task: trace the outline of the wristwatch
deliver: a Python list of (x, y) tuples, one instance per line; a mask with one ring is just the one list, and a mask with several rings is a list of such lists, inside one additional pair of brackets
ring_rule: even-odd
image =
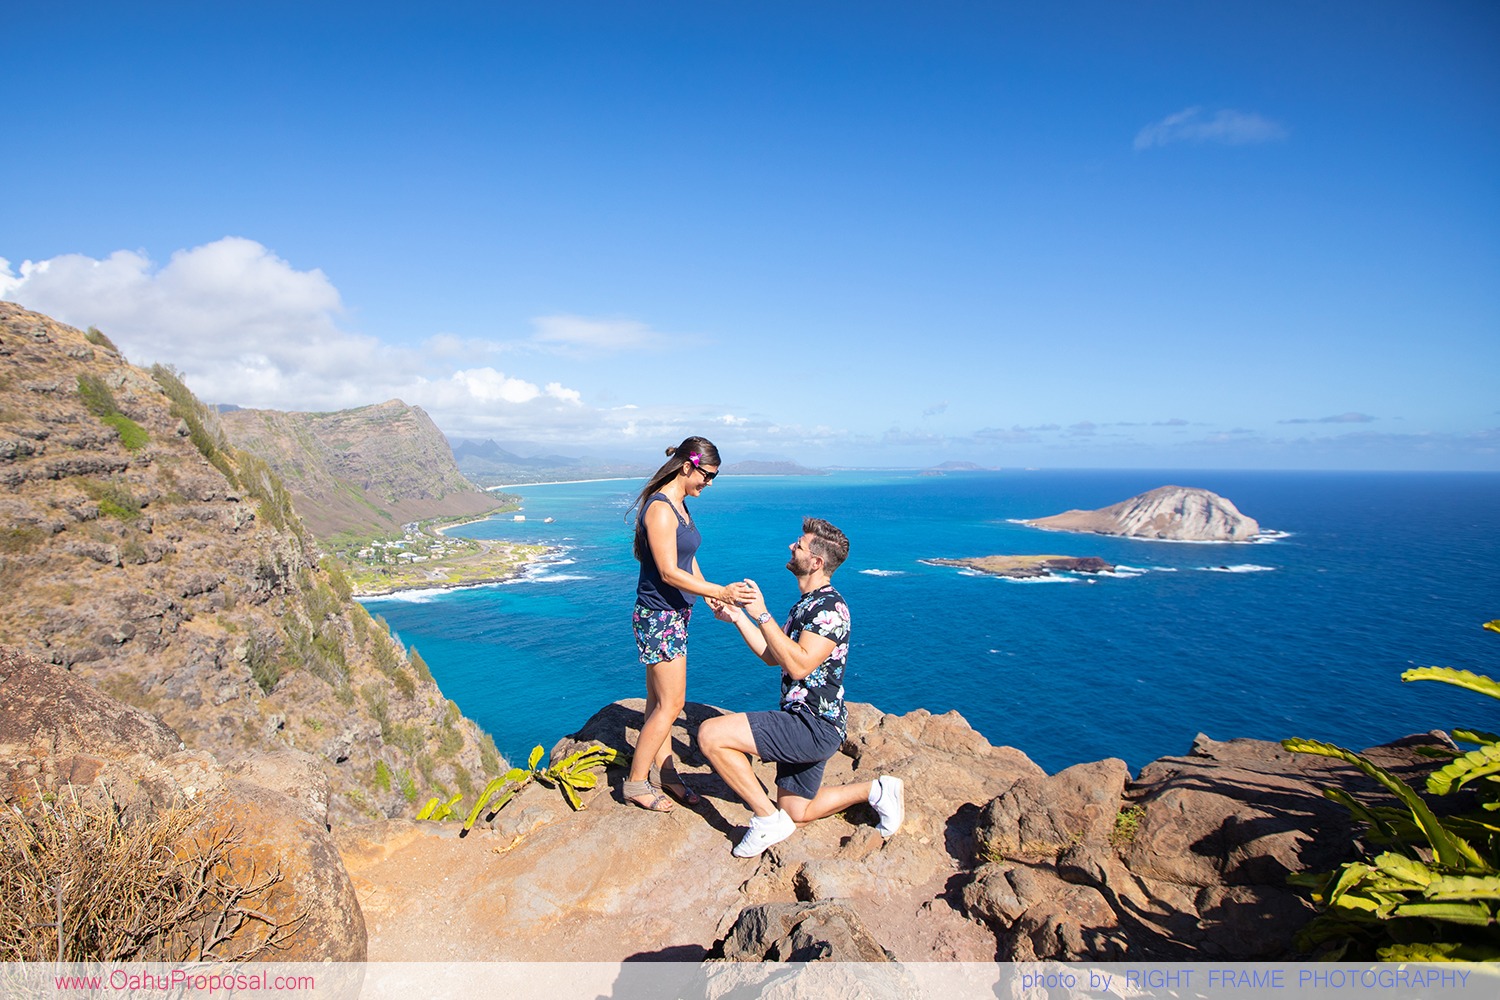
[(763, 625), (772, 620), (772, 616), (769, 611), (764, 611), (756, 616), (756, 620), (759, 625)]

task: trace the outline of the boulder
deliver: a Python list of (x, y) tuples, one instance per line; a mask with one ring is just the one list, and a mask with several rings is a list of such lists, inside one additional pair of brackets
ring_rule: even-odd
[[(1002, 960), (1118, 961), (1285, 960), (1295, 958), (1294, 937), (1314, 913), (1309, 901), (1286, 884), (1290, 873), (1328, 870), (1353, 856), (1356, 830), (1347, 810), (1323, 796), (1323, 788), (1339, 787), (1367, 798), (1374, 788), (1355, 768), (1327, 758), (1292, 754), (1276, 743), (1244, 739), (1221, 742), (1199, 735), (1189, 756), (1164, 758), (1148, 764), (1134, 782), (1122, 783), (1123, 764), (1115, 760), (1079, 765), (1051, 777), (1024, 779), (984, 807), (976, 832), (989, 860), (964, 880), (959, 893), (963, 911), (996, 929)], [(1366, 752), (1401, 774), (1415, 778), (1432, 765), (1419, 751), (1444, 743), (1440, 735), (1410, 738)]]
[(1124, 760), (1111, 759), (1075, 765), (1051, 776), (1043, 775), (1025, 777), (986, 806), (981, 814), (975, 833), (986, 853), (1008, 857), (1027, 856), (1053, 856), (1078, 843), (1105, 844), (1112, 835), (1130, 773)]
[(707, 957), (731, 961), (814, 962), (891, 962), (894, 957), (877, 942), (850, 906), (834, 899), (810, 902), (769, 903), (750, 906), (741, 911), (725, 937), (717, 941)]
[(228, 847), (226, 880), (242, 887), (259, 887), (242, 901), (265, 918), (247, 921), (222, 948), (220, 954), (247, 954), (265, 942), (269, 925), (282, 928), (278, 947), (259, 956), (285, 961), (359, 962), (367, 958), (366, 931), (357, 895), (326, 828), (328, 779), (308, 755), (289, 750), (269, 761), (249, 757), (227, 770), (207, 752), (182, 750), (176, 734), (152, 716), (107, 697), (64, 670), (7, 647), (0, 647), (0, 801), (30, 804), (39, 796), (67, 795), (85, 801), (106, 799), (138, 822), (186, 805), (199, 816), (182, 834), (182, 844), (224, 842)]

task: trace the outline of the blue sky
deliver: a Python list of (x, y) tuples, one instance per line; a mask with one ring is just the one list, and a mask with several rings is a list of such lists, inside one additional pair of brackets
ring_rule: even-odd
[(335, 409), (398, 397), (427, 409), (450, 436), (533, 442), (539, 450), (650, 460), (689, 431), (713, 437), (726, 458), (783, 457), (815, 465), (919, 466), (955, 459), (1009, 467), (1500, 469), (1500, 59), (1500, 7), (1490, 3), (684, 3), (287, 4), (117, 3), (23, 4), (1, 0), (9, 43), (0, 70), (8, 151), (0, 161), (0, 297), (109, 334), (136, 363), (173, 362), (205, 400), (288, 409)]

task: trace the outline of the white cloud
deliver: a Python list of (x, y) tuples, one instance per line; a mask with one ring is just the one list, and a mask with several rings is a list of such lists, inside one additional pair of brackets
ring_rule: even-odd
[(505, 350), (505, 344), (438, 333), (417, 349), (397, 347), (342, 328), (344, 309), (339, 291), (321, 270), (300, 270), (254, 240), (232, 237), (176, 253), (160, 268), (142, 251), (118, 251), (101, 260), (73, 254), (22, 264), (17, 272), (0, 260), (0, 296), (78, 327), (99, 326), (136, 364), (167, 363), (181, 370), (189, 386), (205, 401), (284, 410), (335, 410), (397, 398), (424, 407), (443, 430), (551, 438), (561, 433), (571, 440), (604, 423), (583, 402), (581, 393), (558, 380), (538, 382), (474, 362)]
[[(499, 342), (436, 332), (417, 348), (397, 346), (346, 329), (344, 304), (334, 283), (321, 270), (301, 270), (254, 240), (231, 237), (173, 254), (164, 266), (140, 251), (119, 251), (99, 261), (76, 253), (13, 267), (0, 259), (0, 296), (75, 326), (99, 326), (135, 364), (168, 363), (179, 369), (188, 385), (206, 402), (283, 410), (336, 410), (398, 398), (424, 409), (450, 437), (528, 440), (569, 454), (617, 452), (621, 448), (672, 444), (714, 426), (736, 452), (754, 445), (793, 453), (807, 440), (836, 439), (843, 431), (787, 426), (725, 412), (723, 405), (690, 407), (645, 400), (601, 408), (590, 405), (559, 369), (569, 358), (664, 346), (669, 340), (642, 322), (561, 315), (535, 319), (536, 337)], [(494, 362), (500, 354), (529, 359), (533, 372)]]
[(1181, 142), (1232, 145), (1257, 144), (1285, 139), (1288, 131), (1280, 124), (1255, 113), (1224, 109), (1205, 117), (1202, 107), (1190, 107), (1140, 130), (1133, 141), (1137, 151)]
[(669, 339), (640, 321), (620, 319), (604, 320), (566, 314), (538, 317), (532, 320), (535, 331), (533, 342), (555, 347), (572, 354), (593, 356), (631, 350), (657, 350), (667, 346)]
[(508, 377), (492, 368), (455, 372), (451, 381), (466, 395), (480, 402), (492, 402), (525, 403), (537, 398), (542, 393), (536, 385), (517, 378)]

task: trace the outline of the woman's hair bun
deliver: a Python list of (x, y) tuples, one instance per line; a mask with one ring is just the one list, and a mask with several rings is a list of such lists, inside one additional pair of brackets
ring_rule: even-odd
[(667, 446), (665, 450), (665, 455), (668, 457), (672, 457), (676, 452), (677, 448), (674, 446)]

